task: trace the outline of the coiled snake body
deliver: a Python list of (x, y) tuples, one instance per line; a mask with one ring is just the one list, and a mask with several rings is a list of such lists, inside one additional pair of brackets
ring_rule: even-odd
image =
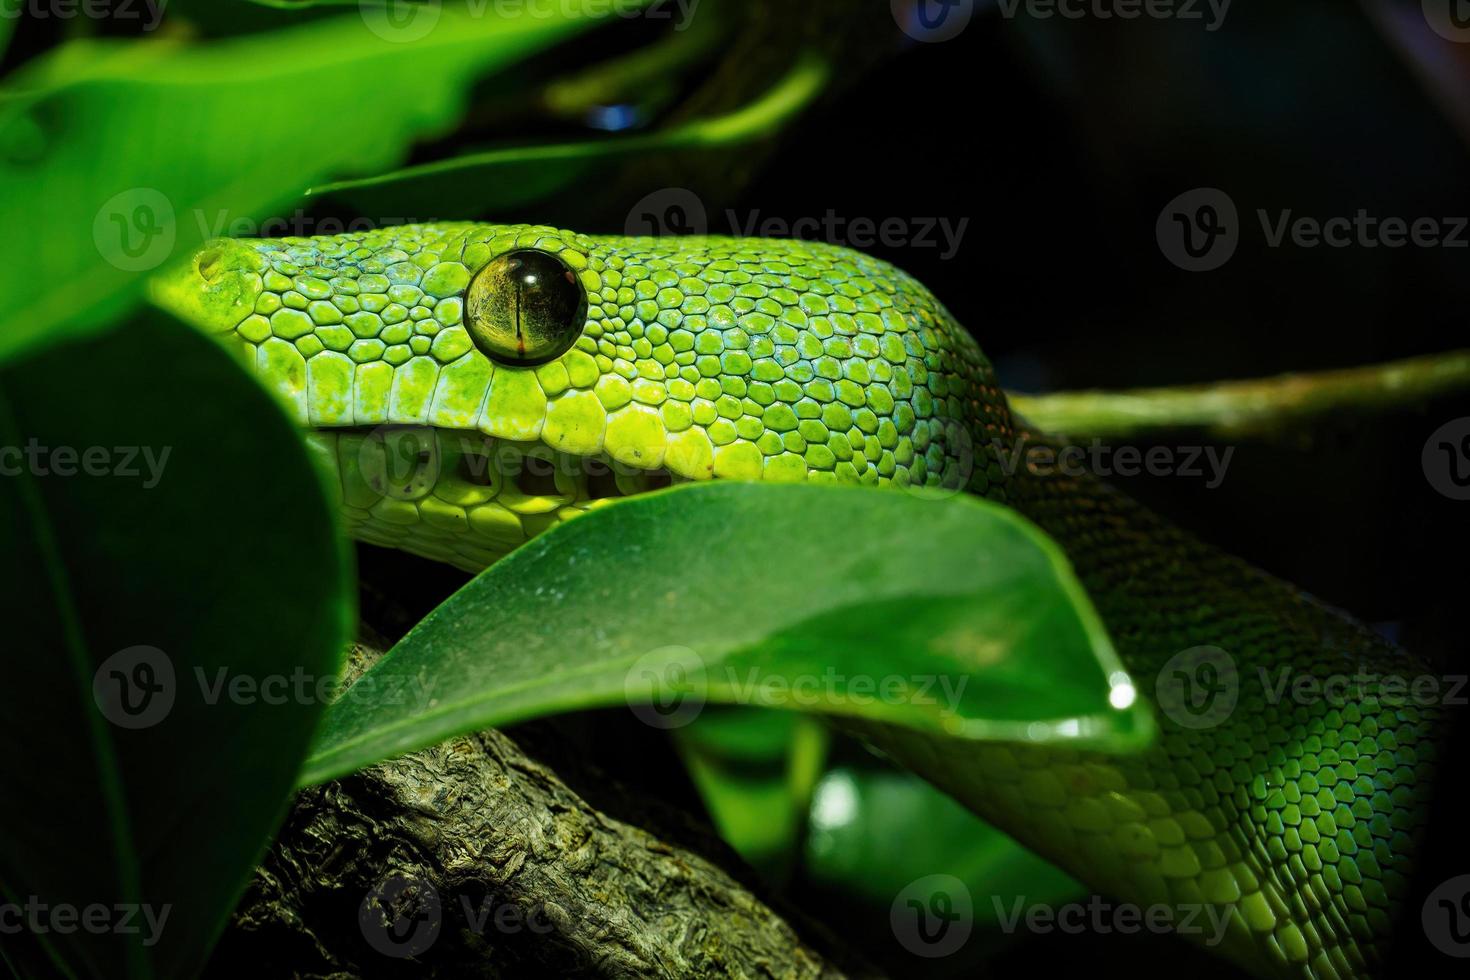
[[(1023, 433), (979, 347), (924, 287), (893, 267), (850, 250), (805, 242), (708, 238), (597, 238), (544, 227), (436, 223), (320, 238), (208, 242), (185, 271), (158, 282), (157, 301), (222, 337), (285, 400), (339, 475), (346, 519), (356, 537), (478, 570), (543, 530), (612, 498), (675, 480), (720, 478), (962, 488), (1018, 509), (1064, 546), (1132, 675), (1147, 693), (1163, 668), (1231, 689), (1234, 704), (1203, 720), (1160, 716), (1155, 747), (1128, 758), (1055, 747), (949, 742), (891, 730), (877, 736), (886, 749), (1003, 829), (1102, 892), (1139, 905), (1214, 906), (1230, 923), (1220, 950), (1254, 974), (1333, 977), (1371, 974), (1380, 964), (1409, 879), (1430, 785), (1439, 709), (1409, 700), (1281, 697), (1277, 678), (1412, 674), (1423, 669), (1371, 632), (1279, 581), (1203, 544), (1090, 476), (1036, 475), (999, 454)], [(437, 462), (397, 486), (393, 440), (408, 438)]]

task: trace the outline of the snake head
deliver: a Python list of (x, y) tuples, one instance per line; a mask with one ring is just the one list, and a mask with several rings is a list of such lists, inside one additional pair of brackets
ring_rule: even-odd
[(153, 284), (154, 302), (226, 341), (303, 426), (323, 430), (412, 425), (467, 432), (682, 478), (833, 482), (989, 491), (1005, 474), (976, 458), (981, 435), (1004, 437), (1011, 426), (1003, 397), (979, 348), (927, 290), (892, 266), (851, 250), (805, 242), (710, 237), (666, 238), (593, 237), (549, 227), (455, 222), (391, 227), (331, 236), (210, 240)]

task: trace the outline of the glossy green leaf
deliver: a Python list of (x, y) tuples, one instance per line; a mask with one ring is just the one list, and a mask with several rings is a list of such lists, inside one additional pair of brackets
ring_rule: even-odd
[(1021, 739), (1125, 748), (1151, 734), (1146, 711), (1113, 709), (1132, 688), (1094, 610), (1057, 546), (1012, 510), (976, 499), (837, 487), (717, 483), (680, 487), (610, 505), (548, 532), (499, 562), (430, 614), (367, 674), (376, 682), (332, 705), (303, 779), (323, 780), (466, 731), (561, 711), (622, 703), (639, 704), (645, 721), (669, 729), (693, 719), (706, 701), (785, 707), (906, 725), (938, 737)]
[[(0, 334), (0, 359), (37, 342), (101, 328), (127, 307), (146, 273), (212, 235), (248, 233), (271, 209), (297, 199), (314, 181), (347, 173), (372, 173), (399, 164), (413, 140), (442, 131), (461, 116), (468, 81), (555, 42), (591, 19), (578, 19), (577, 10), (606, 11), (596, 0), (570, 0), (546, 16), (501, 17), (492, 8), (416, 7), (412, 18), (388, 19), (385, 9), (371, 6), (282, 30), (200, 46), (160, 37), (138, 42), (76, 40), (6, 80), (0, 91), (0, 224), (24, 241), (0, 265), (0, 292), (6, 297), (5, 328)], [(368, 215), (380, 224), (439, 215)]]
[(331, 692), (352, 617), (350, 569), (324, 483), (283, 413), (215, 344), (155, 312), (103, 337), (46, 349), (0, 369), (0, 553), (5, 564), (4, 617), (11, 639), (0, 696), (0, 772), (0, 886), (7, 900), (24, 905), (33, 895), (53, 910), (105, 908), (105, 924), (118, 925), (117, 903), (132, 907), (132, 935), (41, 918), (50, 967), (89, 977), (177, 976), (197, 971), (281, 816), (324, 700)]

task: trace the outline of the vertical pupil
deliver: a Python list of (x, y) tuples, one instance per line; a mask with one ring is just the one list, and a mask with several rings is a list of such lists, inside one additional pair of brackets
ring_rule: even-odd
[(504, 254), (485, 268), (471, 284), (466, 303), (472, 322), (468, 324), (472, 338), (484, 354), (503, 363), (525, 366), (543, 363), (563, 354), (580, 338), (586, 323), (589, 298), (576, 273), (558, 256), (532, 248)]

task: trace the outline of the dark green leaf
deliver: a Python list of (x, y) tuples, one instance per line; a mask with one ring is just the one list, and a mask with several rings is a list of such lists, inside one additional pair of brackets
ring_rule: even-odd
[[(279, 819), (343, 651), (351, 617), (350, 574), (324, 484), (282, 412), (216, 345), (156, 312), (102, 338), (53, 347), (0, 370), (0, 552), (5, 562), (4, 618), (13, 641), (0, 694), (0, 783), (6, 790), (0, 837), (0, 885), (12, 902), (36, 896), (50, 906), (107, 907), (107, 923), (117, 925), (114, 904), (142, 905), (164, 920), (158, 933), (143, 914), (129, 919), (141, 934), (56, 929), (40, 937), (54, 959), (83, 976), (173, 976), (197, 971)], [(264, 684), (254, 695), (231, 684)]]

